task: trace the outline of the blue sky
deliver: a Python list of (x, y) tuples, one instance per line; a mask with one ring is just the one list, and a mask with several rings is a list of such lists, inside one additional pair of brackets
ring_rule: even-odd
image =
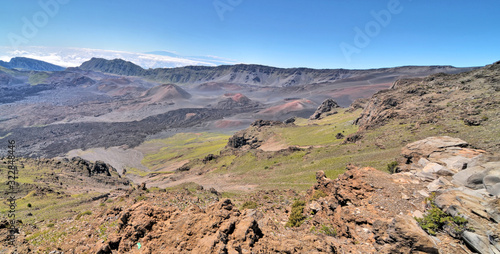
[[(130, 0), (48, 0), (3, 1), (0, 10), (0, 46), (12, 48), (16, 43), (18, 47), (39, 46), (58, 48), (79, 48), (113, 50), (131, 52), (169, 51), (181, 56), (212, 56), (231, 59), (235, 62), (270, 65), (280, 67), (344, 68), (372, 68), (408, 65), (434, 65), (481, 66), (500, 60), (500, 30), (498, 19), (500, 1), (480, 1), (366, 0), (362, 1), (346, 0), (319, 0), (315, 1), (293, 0)], [(26, 33), (26, 19), (35, 26), (37, 32)], [(381, 15), (382, 21), (376, 18), (373, 13), (391, 15)], [(41, 3), (51, 3), (49, 11)]]

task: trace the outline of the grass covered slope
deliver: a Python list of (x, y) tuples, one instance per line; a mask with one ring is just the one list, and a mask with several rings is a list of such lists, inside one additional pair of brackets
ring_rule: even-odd
[[(201, 175), (199, 183), (215, 181), (223, 178), (228, 186), (233, 184), (234, 188), (222, 188), (228, 190), (235, 190), (242, 186), (250, 186), (250, 189), (262, 189), (291, 188), (297, 190), (304, 190), (310, 187), (315, 181), (315, 172), (320, 169), (325, 171), (329, 176), (334, 177), (344, 172), (347, 164), (354, 163), (364, 166), (373, 166), (381, 170), (385, 170), (387, 163), (395, 159), (400, 148), (382, 149), (373, 144), (357, 143), (345, 143), (343, 138), (336, 138), (339, 133), (346, 137), (356, 132), (359, 128), (352, 123), (359, 117), (361, 110), (351, 111), (341, 108), (338, 113), (318, 120), (297, 119), (295, 125), (268, 126), (261, 128), (251, 127), (246, 130), (264, 141), (261, 146), (267, 149), (231, 149), (226, 146), (229, 136), (221, 134), (209, 133), (182, 133), (166, 139), (149, 141), (138, 147), (144, 154), (143, 165), (147, 166), (150, 171), (142, 171), (138, 169), (128, 169), (127, 172), (144, 177), (155, 176), (159, 173), (170, 173), (169, 177), (178, 179), (191, 178), (190, 174), (195, 175)], [(190, 166), (187, 172), (175, 172), (179, 167), (185, 164)], [(210, 160), (203, 160), (209, 153), (216, 156)], [(155, 179), (151, 179), (153, 185)]]
[[(89, 175), (89, 171), (80, 164), (68, 161), (62, 161), (50, 159), (45, 159), (37, 160), (20, 158), (16, 164), (19, 171), (16, 181), (19, 184), (18, 193), (14, 195), (17, 197), (16, 217), (21, 219), (24, 223), (33, 223), (43, 221), (48, 221), (64, 217), (70, 217), (88, 208), (90, 203), (95, 199), (105, 193), (117, 188), (128, 188), (129, 181), (121, 178), (115, 171), (110, 171), (110, 176), (103, 174), (99, 175), (97, 174)], [(0, 162), (0, 172), (6, 172), (0, 175), (0, 192), (5, 193), (8, 189), (7, 180), (7, 167), (6, 160), (2, 159)], [(0, 218), (6, 218), (9, 210), (8, 206), (0, 206)], [(2, 195), (0, 200), (5, 202), (6, 196)]]

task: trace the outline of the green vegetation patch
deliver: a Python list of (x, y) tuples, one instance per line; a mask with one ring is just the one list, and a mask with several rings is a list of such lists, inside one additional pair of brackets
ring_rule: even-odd
[(292, 205), (291, 214), (290, 214), (288, 222), (286, 224), (287, 227), (297, 227), (301, 225), (306, 218), (303, 214), (303, 210), (305, 207), (305, 203), (304, 201), (296, 200)]
[(316, 192), (315, 190), (311, 199), (312, 200), (316, 200), (322, 197), (326, 197), (328, 195), (321, 190), (316, 190)]
[(455, 232), (459, 233), (464, 232), (466, 228), (467, 220), (459, 216), (452, 216), (446, 213), (436, 206), (435, 201), (435, 192), (433, 192), (431, 196), (425, 200), (430, 203), (431, 208), (427, 210), (423, 218), (415, 218), (419, 225), (428, 233), (432, 235), (436, 235), (438, 231), (443, 229), (443, 227), (448, 226)]
[(147, 147), (151, 147), (150, 151), (146, 153), (142, 163), (150, 169), (155, 170), (172, 163), (195, 159), (201, 159), (210, 154), (218, 154), (224, 147), (226, 145), (230, 135), (215, 133), (205, 133), (179, 133), (169, 138), (153, 140), (145, 142), (142, 146)]
[(49, 73), (45, 72), (31, 72), (29, 75), (29, 77), (28, 82), (33, 86), (45, 83), (48, 78), (50, 75)]
[(88, 210), (86, 211), (85, 211), (81, 213), (78, 214), (75, 219), (78, 220), (82, 217), (87, 215), (91, 215), (92, 213), (92, 212)]
[(245, 209), (253, 209), (257, 208), (257, 203), (254, 201), (246, 201), (242, 206), (243, 211)]
[(333, 227), (330, 225), (322, 225), (320, 229), (320, 232), (326, 235), (331, 236), (336, 236), (337, 234), (337, 230)]
[(397, 161), (393, 161), (387, 164), (387, 171), (392, 174), (395, 173), (396, 173), (398, 165), (398, 162)]

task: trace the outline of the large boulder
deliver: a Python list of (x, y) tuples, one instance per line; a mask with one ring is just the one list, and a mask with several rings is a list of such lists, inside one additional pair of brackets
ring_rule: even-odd
[(392, 222), (389, 226), (388, 231), (389, 236), (394, 240), (395, 244), (381, 251), (383, 253), (433, 253), (438, 254), (439, 251), (433, 239), (423, 231), (413, 218), (409, 216), (405, 215), (395, 217)]
[(465, 185), (470, 174), (478, 173), (483, 170), (471, 169), (483, 163), (486, 152), (482, 150), (468, 148), (468, 143), (460, 139), (447, 136), (440, 136), (438, 137), (431, 137), (408, 144), (402, 149), (401, 158), (399, 159), (401, 171), (417, 170), (426, 174), (434, 174), (451, 176), (464, 170), (468, 169), (467, 174), (463, 173), (456, 178)]
[(404, 147), (402, 151), (402, 156), (407, 159), (407, 164), (413, 162), (417, 162), (421, 158), (427, 158), (433, 153), (437, 152), (441, 152), (450, 147), (464, 147), (468, 146), (468, 143), (460, 139), (447, 136), (441, 136), (439, 137), (431, 137), (411, 143)]
[(72, 157), (71, 162), (80, 170), (87, 173), (89, 177), (91, 176), (100, 175), (111, 176), (111, 172), (117, 172), (115, 168), (114, 168), (109, 164), (99, 160), (94, 163), (91, 162), (80, 157)]
[(240, 131), (236, 133), (231, 137), (229, 139), (226, 147), (231, 148), (242, 149), (256, 149), (260, 147), (271, 134), (265, 131), (267, 128), (275, 126), (286, 126), (283, 122), (278, 121), (266, 120), (256, 120), (251, 124), (249, 128)]
[(108, 176), (111, 176), (110, 169), (112, 166), (102, 161), (96, 161), (93, 165), (92, 169), (90, 170), (90, 174), (93, 175), (100, 174), (104, 174)]
[(337, 102), (332, 99), (326, 99), (317, 109), (314, 113), (315, 114), (311, 115), (310, 120), (313, 120), (320, 119), (323, 117), (337, 113), (336, 109), (341, 107), (337, 104)]
[(500, 196), (500, 177), (491, 175), (488, 175), (483, 178), (483, 183), (485, 188), (491, 195), (496, 196)]

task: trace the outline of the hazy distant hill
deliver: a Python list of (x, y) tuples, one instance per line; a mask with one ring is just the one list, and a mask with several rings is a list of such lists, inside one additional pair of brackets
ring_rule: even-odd
[(1, 61), (0, 62), (0, 66), (11, 69), (17, 69), (35, 71), (61, 71), (65, 69), (64, 67), (59, 66), (42, 61), (23, 57), (14, 57), (16, 58), (12, 58), (9, 62)]
[(139, 66), (131, 62), (125, 61), (121, 59), (108, 60), (100, 58), (92, 58), (92, 59), (83, 63), (80, 67), (80, 69), (87, 70), (93, 70), (108, 73), (120, 75), (133, 76), (142, 76), (145, 70)]
[(452, 66), (411, 66), (363, 70), (331, 69), (286, 68), (280, 68), (258, 65), (248, 65), (244, 64), (232, 65), (224, 65), (215, 67), (201, 66), (190, 66), (175, 68), (166, 68), (150, 69), (146, 70), (133, 63), (119, 59), (109, 60), (97, 58), (94, 58), (82, 64), (79, 68), (85, 70), (89, 70), (121, 75), (137, 76), (161, 82), (177, 84), (200, 84), (208, 82), (220, 82), (251, 85), (281, 87), (298, 86), (317, 83), (332, 82), (342, 79), (358, 77), (364, 79), (368, 77), (380, 75), (390, 75), (399, 76), (404, 75), (417, 76), (440, 72), (452, 73), (465, 71), (465, 68), (456, 68)]

